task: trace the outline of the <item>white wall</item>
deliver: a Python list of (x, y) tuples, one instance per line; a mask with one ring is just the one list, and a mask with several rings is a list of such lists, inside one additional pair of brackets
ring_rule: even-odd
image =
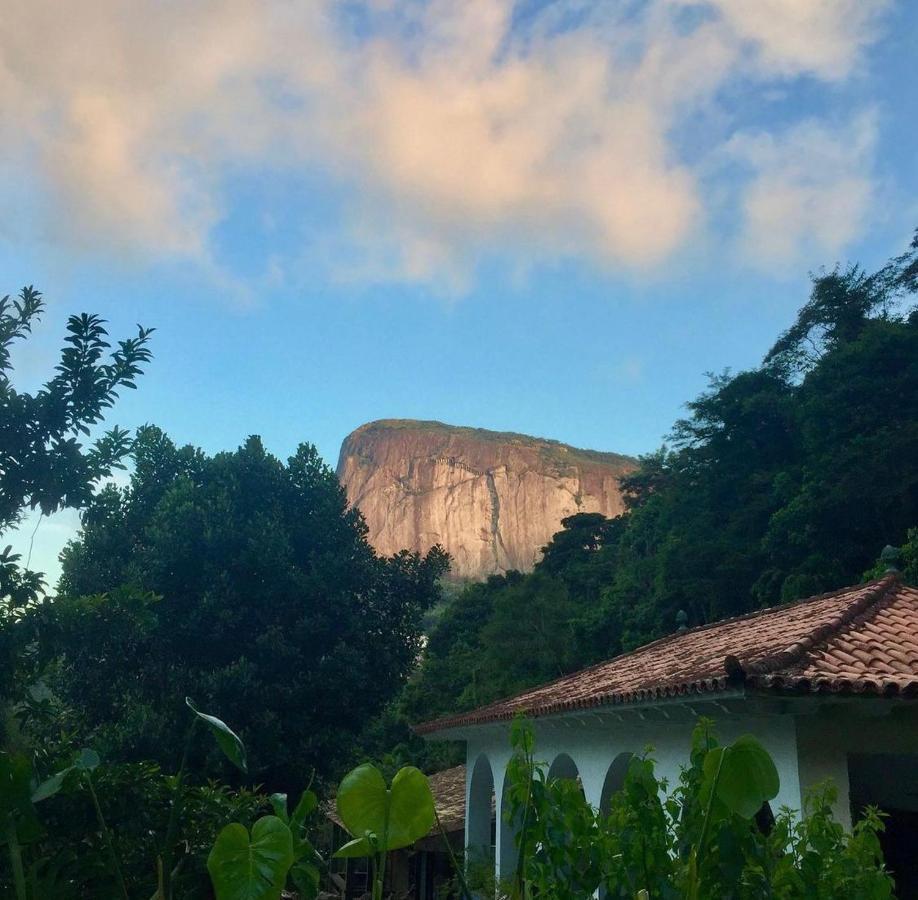
[[(671, 789), (678, 781), (681, 767), (688, 762), (691, 733), (696, 721), (691, 715), (678, 715), (668, 720), (642, 721), (637, 713), (625, 712), (619, 721), (613, 716), (597, 714), (559, 716), (535, 720), (536, 758), (548, 768), (560, 754), (570, 755), (579, 773), (586, 798), (596, 808), (600, 808), (605, 780), (610, 767), (620, 754), (628, 752), (641, 754), (650, 746), (658, 777), (666, 778)], [(729, 743), (742, 734), (753, 733), (773, 756), (782, 786), (772, 808), (776, 810), (785, 805), (798, 810), (801, 806), (800, 779), (797, 764), (797, 737), (794, 717), (787, 715), (750, 716), (724, 713), (716, 722), (716, 730), (721, 743)], [(478, 728), (469, 734), (467, 756), (469, 772), (481, 755), (488, 759), (493, 774), (498, 819), (496, 855), (499, 877), (509, 877), (515, 868), (516, 854), (511, 831), (503, 821), (503, 794), (506, 770), (511, 754), (509, 742), (510, 722)], [(469, 794), (467, 785), (467, 807), (470, 819), (476, 816), (471, 805), (477, 799)]]

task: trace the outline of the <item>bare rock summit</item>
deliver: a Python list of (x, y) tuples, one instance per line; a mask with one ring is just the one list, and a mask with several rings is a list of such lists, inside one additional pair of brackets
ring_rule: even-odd
[(560, 528), (561, 519), (579, 512), (599, 512), (611, 518), (624, 510), (618, 478), (636, 467), (635, 460), (618, 454), (577, 449), (555, 441), (522, 435), (446, 425), (435, 421), (381, 420), (360, 426), (343, 441), (337, 471), (351, 504), (359, 507), (367, 523), (370, 541), (380, 554), (389, 555), (404, 549), (425, 551), (438, 542), (453, 556), (452, 577), (477, 579), (512, 569), (530, 570), (539, 557), (539, 551)]

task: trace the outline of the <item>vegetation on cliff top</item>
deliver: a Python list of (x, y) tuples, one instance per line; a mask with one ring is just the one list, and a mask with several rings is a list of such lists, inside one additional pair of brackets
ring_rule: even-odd
[(456, 426), (432, 420), (382, 419), (361, 425), (345, 439), (342, 452), (347, 450), (349, 442), (361, 436), (369, 434), (378, 435), (403, 431), (408, 431), (424, 434), (437, 434), (445, 436), (459, 436), (485, 444), (517, 445), (537, 450), (546, 460), (559, 464), (590, 463), (629, 469), (637, 464), (637, 459), (618, 453), (577, 448), (555, 440), (510, 432), (496, 431), (466, 426)]

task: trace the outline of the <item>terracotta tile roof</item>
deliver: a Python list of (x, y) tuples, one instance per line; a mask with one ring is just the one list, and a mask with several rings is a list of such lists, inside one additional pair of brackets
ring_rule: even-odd
[[(466, 771), (465, 765), (460, 765), (428, 776), (428, 780), (434, 800), (436, 810), (445, 831), (451, 833), (463, 829), (465, 822), (465, 805)], [(338, 816), (333, 800), (325, 804), (325, 815), (340, 827), (344, 827)], [(429, 833), (434, 834), (438, 833), (436, 827)]]
[(437, 812), (444, 830), (448, 833), (464, 828), (465, 816), (466, 769), (465, 764), (430, 775), (428, 779), (434, 799)]
[(673, 634), (631, 652), (483, 708), (416, 726), (417, 733), (429, 734), (451, 728), (509, 719), (520, 711), (533, 718), (565, 711), (722, 691), (732, 687), (773, 691), (853, 693), (888, 696), (918, 694), (918, 590), (903, 585), (895, 575), (888, 575), (876, 581)]

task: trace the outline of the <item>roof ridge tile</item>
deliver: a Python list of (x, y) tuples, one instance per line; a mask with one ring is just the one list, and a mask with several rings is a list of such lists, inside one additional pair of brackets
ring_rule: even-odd
[(882, 600), (895, 592), (889, 590), (898, 584), (898, 579), (893, 575), (887, 575), (872, 585), (871, 589), (856, 599), (833, 620), (819, 627), (784, 650), (745, 667), (747, 675), (754, 676), (765, 675), (794, 664), (819, 644), (838, 634), (844, 628), (868, 613), (875, 614)]

